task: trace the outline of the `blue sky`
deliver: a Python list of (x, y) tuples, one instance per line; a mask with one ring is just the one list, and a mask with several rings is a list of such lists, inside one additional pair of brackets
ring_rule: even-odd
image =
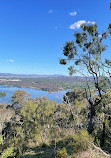
[[(32, 74), (60, 74), (67, 75), (68, 73), (67, 68), (59, 64), (59, 58), (63, 57), (62, 54), (62, 48), (65, 42), (73, 39), (74, 31), (79, 29), (79, 24), (84, 21), (88, 22), (92, 22), (96, 21), (97, 22), (100, 33), (108, 27), (108, 25), (111, 21), (110, 0), (0, 0), (0, 55), (1, 53), (0, 60), (0, 72), (7, 73)], [(110, 53), (109, 50), (106, 54), (107, 57), (110, 58)]]

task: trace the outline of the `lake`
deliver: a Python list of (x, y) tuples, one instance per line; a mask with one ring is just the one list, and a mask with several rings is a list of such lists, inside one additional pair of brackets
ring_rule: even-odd
[(42, 97), (44, 96), (51, 100), (55, 100), (57, 102), (55, 103), (60, 103), (62, 99), (64, 94), (69, 91), (67, 90), (61, 90), (57, 91), (54, 93), (50, 93), (47, 91), (40, 90), (36, 89), (28, 88), (21, 88), (10, 86), (0, 85), (0, 90), (1, 92), (5, 92), (6, 94), (6, 96), (2, 97), (0, 97), (0, 103), (4, 103), (3, 102), (7, 104), (11, 104), (11, 98), (15, 91), (18, 90), (23, 90), (30, 94), (31, 97), (35, 99), (37, 97)]

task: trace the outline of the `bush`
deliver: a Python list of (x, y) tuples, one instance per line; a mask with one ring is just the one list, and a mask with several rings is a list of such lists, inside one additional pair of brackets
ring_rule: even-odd
[(1, 157), (2, 158), (6, 158), (12, 155), (14, 148), (12, 147), (10, 147), (6, 149), (2, 152)]
[(68, 158), (67, 152), (65, 147), (63, 148), (58, 150), (57, 153), (57, 158)]
[(91, 138), (90, 137), (88, 134), (89, 133), (85, 130), (82, 130), (78, 132), (79, 133), (74, 134), (73, 139), (74, 140), (70, 142), (69, 145), (71, 148), (73, 153), (77, 153), (78, 152), (87, 150), (89, 146), (89, 142)]
[(57, 142), (57, 145), (60, 149), (60, 147), (64, 147), (68, 146), (69, 143), (73, 141), (73, 136), (67, 136)]
[(47, 144), (45, 142), (41, 144), (42, 149), (43, 148), (46, 148), (47, 146)]

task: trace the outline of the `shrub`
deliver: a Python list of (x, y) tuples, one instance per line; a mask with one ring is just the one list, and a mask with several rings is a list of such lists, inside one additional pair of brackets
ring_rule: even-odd
[(57, 142), (57, 146), (62, 147), (63, 147), (66, 146), (64, 147), (68, 146), (69, 143), (73, 141), (73, 136), (66, 136), (66, 137), (62, 139)]
[(74, 134), (73, 139), (74, 140), (70, 142), (69, 145), (71, 148), (73, 153), (77, 153), (78, 152), (87, 150), (89, 146), (89, 142), (91, 138), (90, 137), (88, 134), (89, 133), (85, 130), (82, 130), (78, 132), (79, 133)]
[(43, 148), (46, 148), (47, 146), (47, 144), (45, 142), (41, 144), (42, 149)]
[(12, 155), (14, 148), (12, 147), (10, 147), (6, 149), (2, 152), (1, 157), (2, 158), (7, 158), (7, 157)]
[(58, 150), (57, 153), (57, 158), (68, 158), (67, 152), (65, 147), (63, 148)]

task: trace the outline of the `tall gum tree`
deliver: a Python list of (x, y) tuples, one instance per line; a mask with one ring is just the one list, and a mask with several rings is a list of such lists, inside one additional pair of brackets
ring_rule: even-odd
[[(98, 106), (101, 102), (103, 97), (103, 92), (105, 87), (110, 85), (110, 81), (109, 77), (111, 77), (111, 60), (109, 59), (104, 59), (103, 54), (104, 56), (107, 47), (108, 46), (103, 43), (108, 40), (110, 35), (111, 35), (111, 25), (109, 25), (108, 31), (104, 32), (100, 35), (97, 29), (97, 25), (95, 23), (94, 25), (90, 24), (86, 25), (87, 24), (83, 24), (81, 27), (81, 31), (77, 32), (74, 33), (74, 39), (75, 40), (66, 42), (63, 49), (63, 54), (65, 58), (60, 60), (60, 64), (65, 65), (70, 64), (69, 68), (68, 68), (70, 76), (71, 75), (75, 74), (83, 76), (86, 78), (87, 87), (84, 88), (86, 96), (86, 98), (89, 104), (90, 113), (89, 115), (88, 132), (91, 134), (93, 132), (95, 123), (94, 118), (96, 114), (96, 110)], [(94, 83), (94, 87), (93, 91), (91, 90), (89, 82), (90, 80)], [(97, 95), (94, 95), (96, 91)]]

